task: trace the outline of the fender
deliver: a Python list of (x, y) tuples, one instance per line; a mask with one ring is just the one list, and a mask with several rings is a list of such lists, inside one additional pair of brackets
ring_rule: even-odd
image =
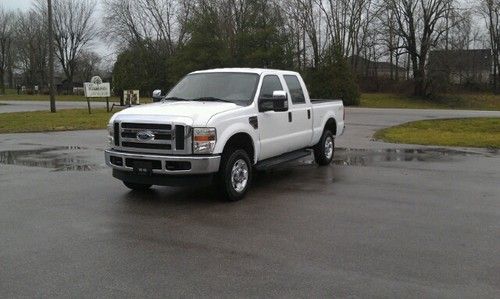
[(314, 129), (313, 136), (313, 140), (312, 144), (316, 144), (320, 139), (323, 133), (325, 127), (329, 119), (333, 119), (334, 120), (336, 124), (337, 132), (333, 132), (335, 136), (336, 135), (338, 134), (339, 126), (339, 124), (335, 112), (329, 112), (322, 116), (320, 123), (319, 121), (320, 126), (315, 126)]
[(338, 117), (337, 119), (336, 113), (328, 113), (322, 118), (321, 125), (321, 129), (322, 131), (325, 127), (329, 119), (333, 119), (335, 121), (336, 127), (336, 132), (331, 132), (335, 135), (339, 134), (338, 133), (339, 127)]
[[(227, 127), (222, 130), (217, 132), (217, 141), (216, 146), (214, 152), (216, 154), (220, 154), (222, 153), (227, 142), (231, 137), (239, 133), (243, 133), (247, 134), (251, 137), (252, 141), (252, 145), (254, 149), (254, 162), (257, 162), (257, 156), (258, 158), (260, 153), (259, 138), (258, 131), (253, 128), (249, 123), (239, 122), (234, 122)], [(220, 128), (225, 126), (221, 124), (219, 127)]]

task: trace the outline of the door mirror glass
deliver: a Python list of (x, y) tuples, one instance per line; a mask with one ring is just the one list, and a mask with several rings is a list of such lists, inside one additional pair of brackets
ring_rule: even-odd
[(279, 112), (288, 111), (288, 99), (286, 91), (278, 90), (273, 92), (272, 97), (261, 97), (259, 100), (259, 111), (261, 112), (270, 111), (274, 111)]
[(155, 102), (159, 101), (163, 98), (161, 94), (162, 94), (162, 91), (159, 89), (153, 91), (152, 96), (153, 102)]

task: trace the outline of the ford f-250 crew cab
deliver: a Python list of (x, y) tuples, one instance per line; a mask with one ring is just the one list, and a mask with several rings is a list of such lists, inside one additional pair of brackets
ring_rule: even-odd
[(238, 69), (233, 68), (198, 71), (186, 75), (160, 102), (128, 108), (113, 115), (108, 126), (110, 147), (105, 153), (106, 164), (113, 168), (113, 175), (131, 189), (140, 190), (148, 189), (153, 185), (175, 186), (182, 185), (195, 186), (211, 182), (220, 183), (220, 190), (228, 200), (238, 200), (243, 198), (252, 180), (252, 172), (309, 155), (312, 149), (316, 162), (320, 165), (329, 165), (334, 155), (334, 138), (342, 134), (344, 129), (344, 108), (341, 100), (311, 100), (303, 80), (297, 72), (265, 69)]

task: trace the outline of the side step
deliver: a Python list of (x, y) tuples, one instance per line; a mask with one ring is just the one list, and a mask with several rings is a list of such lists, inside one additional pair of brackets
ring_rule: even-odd
[(312, 152), (312, 150), (308, 149), (301, 149), (303, 150), (299, 150), (283, 154), (279, 156), (267, 159), (257, 163), (254, 168), (259, 171), (266, 170), (272, 168), (281, 164), (309, 156)]

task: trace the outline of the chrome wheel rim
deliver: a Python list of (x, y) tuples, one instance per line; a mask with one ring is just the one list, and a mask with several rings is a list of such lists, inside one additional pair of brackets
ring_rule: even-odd
[(248, 166), (246, 162), (242, 159), (238, 159), (234, 164), (232, 168), (231, 175), (231, 181), (233, 189), (237, 192), (240, 193), (245, 189), (248, 183), (249, 172), (248, 171)]
[(334, 145), (333, 138), (329, 136), (327, 138), (326, 136), (324, 148), (325, 157), (329, 160), (333, 157)]

